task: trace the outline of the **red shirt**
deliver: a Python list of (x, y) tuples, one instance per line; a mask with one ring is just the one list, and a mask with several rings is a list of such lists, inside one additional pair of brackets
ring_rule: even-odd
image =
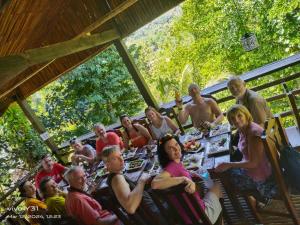
[(96, 150), (97, 154), (100, 154), (102, 151), (104, 147), (114, 145), (120, 145), (118, 146), (122, 149), (124, 145), (119, 136), (113, 132), (107, 132), (107, 140), (105, 143), (103, 140), (99, 139), (97, 139), (96, 144)]
[[(108, 211), (102, 209), (101, 205), (95, 200), (87, 195), (84, 194), (79, 192), (69, 192), (66, 199), (65, 203), (65, 207), (68, 215), (76, 219), (80, 224), (91, 225), (95, 224), (98, 218), (104, 218), (111, 215)], [(118, 222), (115, 224), (119, 224)]]
[(53, 166), (52, 171), (48, 173), (43, 170), (39, 171), (35, 177), (35, 185), (38, 189), (39, 187), (40, 181), (41, 181), (43, 177), (49, 176), (53, 178), (56, 183), (58, 183), (62, 180), (62, 176), (65, 169), (66, 168), (62, 165), (58, 163), (54, 163)]

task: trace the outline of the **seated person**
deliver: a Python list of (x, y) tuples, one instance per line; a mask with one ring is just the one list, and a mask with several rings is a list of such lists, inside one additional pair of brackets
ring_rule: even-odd
[(183, 110), (182, 101), (175, 101), (179, 111), (178, 116), (180, 123), (185, 124), (190, 116), (194, 127), (196, 128), (205, 129), (216, 126), (218, 124), (224, 119), (223, 113), (218, 106), (215, 100), (211, 98), (205, 98), (201, 96), (199, 86), (196, 84), (190, 84), (188, 89), (189, 93), (192, 98), (192, 102), (187, 104)]
[(106, 130), (103, 124), (97, 124), (95, 125), (94, 126), (94, 131), (97, 137), (98, 137), (96, 141), (96, 148), (97, 158), (101, 159), (101, 153), (104, 147), (114, 145), (119, 145), (120, 149), (123, 149), (124, 145), (122, 141), (118, 135), (116, 133), (112, 132), (106, 132)]
[(178, 128), (170, 118), (166, 116), (162, 116), (156, 109), (150, 106), (145, 109), (145, 114), (148, 119), (149, 119), (150, 123), (151, 134), (153, 138), (153, 139), (158, 140), (166, 134), (168, 133), (179, 134), (180, 132), (179, 128)]
[[(167, 135), (159, 141), (158, 148), (158, 156), (159, 162), (163, 170), (161, 173), (154, 178), (151, 185), (153, 189), (166, 189), (178, 185), (182, 183), (186, 184), (185, 189), (186, 193), (194, 194), (199, 204), (204, 210), (206, 214), (212, 223), (216, 222), (222, 210), (221, 203), (220, 205), (219, 198), (223, 196), (220, 187), (218, 184), (214, 184), (210, 190), (205, 196), (202, 200), (200, 196), (196, 191), (196, 185), (191, 179), (190, 173), (186, 170), (181, 161), (182, 155), (183, 147), (176, 136)], [(192, 224), (192, 222), (186, 213), (182, 211), (178, 205), (177, 199), (174, 199), (173, 201), (176, 208), (177, 208), (186, 224)], [(192, 213), (194, 210), (196, 210), (191, 208)]]
[(23, 181), (19, 186), (20, 196), (26, 198), (25, 203), (27, 211), (27, 213), (31, 225), (38, 225), (43, 224), (43, 217), (44, 219), (46, 215), (46, 211), (47, 207), (46, 204), (38, 199), (37, 198), (36, 188), (32, 183), (28, 181)]
[(86, 184), (86, 177), (84, 172), (82, 168), (77, 166), (71, 168), (67, 171), (65, 176), (67, 180), (70, 185), (69, 191), (66, 198), (65, 205), (67, 214), (73, 218), (77, 219), (78, 224), (91, 225), (115, 225), (119, 224), (118, 218), (113, 214), (105, 210), (103, 210), (100, 204), (88, 194), (84, 191)]
[(42, 170), (38, 172), (36, 176), (35, 177), (35, 184), (36, 188), (38, 188), (41, 180), (44, 177), (49, 176), (53, 178), (56, 183), (58, 183), (63, 179), (63, 175), (66, 170), (66, 167), (58, 163), (53, 162), (53, 161), (50, 155), (45, 155), (42, 160)]
[(89, 163), (89, 165), (92, 165), (94, 162), (96, 155), (95, 149), (91, 146), (87, 144), (86, 145), (82, 145), (82, 143), (78, 140), (76, 138), (72, 138), (74, 139), (70, 140), (70, 145), (75, 151), (71, 158), (72, 162), (74, 165), (78, 165), (79, 163), (80, 162), (85, 161)]
[(127, 115), (123, 115), (120, 117), (120, 121), (125, 130), (125, 133), (123, 133), (123, 137), (125, 148), (129, 149), (131, 147), (130, 145), (130, 141), (133, 148), (134, 147), (140, 148), (150, 143), (151, 143), (152, 139), (151, 135), (145, 127), (137, 123), (133, 124), (129, 117)]
[[(159, 213), (158, 209), (147, 192), (144, 189), (146, 183), (149, 178), (149, 176), (145, 174), (141, 176), (137, 184), (135, 184), (122, 173), (124, 166), (124, 160), (118, 146), (112, 146), (104, 149), (103, 151), (102, 158), (106, 166), (109, 173), (107, 181), (108, 185), (111, 189), (113, 195), (120, 204), (126, 211), (129, 214), (136, 214), (137, 217), (141, 208), (142, 208), (146, 211), (149, 216), (149, 221), (153, 219), (153, 224), (166, 224), (162, 218)], [(143, 220), (141, 220), (139, 224), (143, 224)]]
[(265, 99), (257, 93), (253, 91), (246, 88), (246, 84), (245, 83), (240, 77), (234, 76), (228, 80), (227, 86), (233, 96), (236, 98), (237, 104), (241, 104), (245, 106), (249, 111), (252, 116), (254, 122), (258, 124), (262, 127), (264, 127), (264, 123), (268, 118), (272, 117), (272, 114), (269, 108)]
[(49, 215), (57, 215), (66, 216), (65, 205), (65, 203), (66, 193), (58, 189), (57, 184), (51, 177), (45, 177), (41, 180), (39, 188), (45, 200), (47, 207), (48, 212), (46, 213)]
[(238, 146), (243, 156), (242, 162), (231, 162), (219, 164), (215, 169), (216, 172), (222, 172), (229, 170), (231, 180), (234, 186), (241, 191), (246, 190), (256, 190), (261, 194), (254, 196), (259, 202), (266, 203), (277, 193), (277, 189), (272, 177), (272, 169), (266, 154), (261, 136), (263, 132), (263, 128), (253, 122), (253, 119), (250, 113), (244, 105), (234, 105), (227, 111), (227, 118), (230, 124), (236, 127), (239, 133), (239, 139)]

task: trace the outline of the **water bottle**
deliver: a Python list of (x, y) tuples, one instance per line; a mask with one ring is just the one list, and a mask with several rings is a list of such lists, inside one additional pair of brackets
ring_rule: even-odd
[(198, 168), (197, 173), (202, 179), (206, 188), (210, 189), (213, 185), (214, 183), (212, 179), (211, 180), (210, 175), (208, 171), (208, 170), (203, 167), (199, 167), (199, 170)]

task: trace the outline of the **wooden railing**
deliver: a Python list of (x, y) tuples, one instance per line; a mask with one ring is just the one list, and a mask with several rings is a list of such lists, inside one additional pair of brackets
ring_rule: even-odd
[[(300, 117), (299, 113), (300, 109), (296, 103), (296, 99), (299, 98), (300, 92), (299, 86), (293, 90), (288, 90), (285, 82), (296, 80), (300, 83), (299, 79), (300, 77), (300, 71), (291, 75), (286, 76), (283, 78), (275, 79), (266, 83), (250, 88), (255, 91), (261, 91), (278, 85), (282, 85), (284, 89), (284, 92), (276, 94), (265, 99), (269, 102), (279, 100), (285, 98), (289, 101), (291, 110), (280, 112), (280, 116), (283, 117), (294, 115), (297, 126), (300, 127)], [(290, 68), (300, 63), (300, 53), (290, 57), (271, 63), (241, 75), (242, 79), (247, 82), (258, 79), (276, 72), (281, 71), (286, 68)], [(176, 119), (176, 106), (174, 101), (172, 101), (161, 105), (161, 110), (166, 112), (165, 113), (170, 116), (173, 117), (178, 124), (181, 129), (185, 129), (191, 126), (190, 124), (183, 126)], [(212, 95), (218, 94), (227, 89), (227, 82), (225, 81), (220, 83), (204, 89), (202, 90), (202, 94), (208, 95)], [(16, 184), (15, 186), (0, 198), (0, 204), (16, 190), (17, 186)], [(222, 104), (234, 99), (233, 96), (227, 96), (217, 99), (218, 104)], [(94, 137), (96, 135), (92, 132), (78, 138), (83, 141)], [(188, 96), (184, 96), (183, 99), (184, 104), (185, 104), (191, 101), (191, 98)], [(61, 145), (60, 151), (64, 149), (69, 148), (68, 142), (66, 142)], [(107, 129), (112, 129), (119, 128), (121, 124), (117, 123), (112, 125)], [(16, 200), (18, 201), (12, 202), (12, 206), (16, 207), (21, 203), (20, 199)], [(0, 222), (9, 214), (6, 212), (0, 216)], [(140, 114), (139, 118), (143, 118), (145, 116)]]

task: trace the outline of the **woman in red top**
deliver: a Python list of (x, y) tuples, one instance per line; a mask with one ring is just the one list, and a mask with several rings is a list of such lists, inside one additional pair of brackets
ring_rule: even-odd
[(130, 140), (132, 145), (134, 147), (140, 148), (146, 145), (151, 142), (152, 139), (150, 134), (147, 129), (143, 126), (137, 123), (133, 124), (129, 117), (126, 115), (122, 115), (120, 118), (121, 123), (125, 130), (125, 131), (123, 134), (123, 136), (124, 144), (126, 148), (130, 148)]

